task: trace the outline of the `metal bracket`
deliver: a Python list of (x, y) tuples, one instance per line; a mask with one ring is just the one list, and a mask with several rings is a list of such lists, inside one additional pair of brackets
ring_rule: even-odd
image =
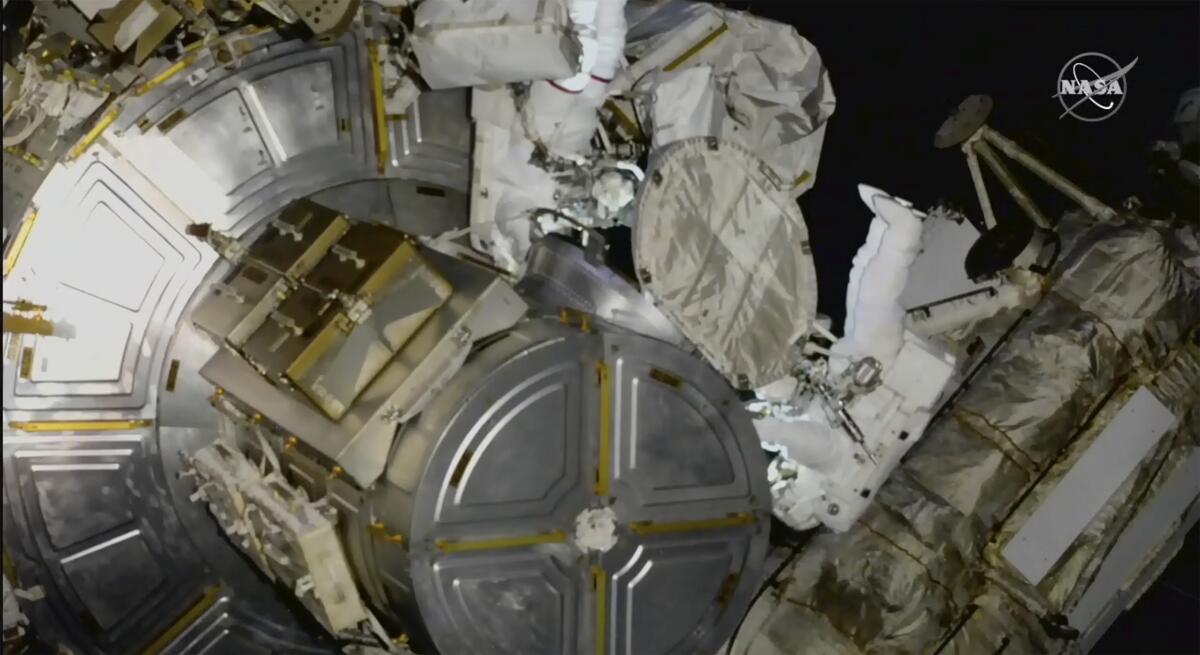
[(1053, 229), (1050, 223), (996, 152), (993, 147), (1078, 204), (1091, 215), (1102, 220), (1112, 220), (1117, 215), (1113, 209), (1087, 193), (1009, 139), (987, 126), (986, 121), (992, 109), (992, 99), (985, 95), (973, 95), (964, 100), (954, 114), (944, 122), (935, 138), (935, 146), (945, 148), (961, 144), (984, 217), (986, 228), (990, 230), (997, 224), (993, 208), (984, 183), (979, 163), (979, 157), (989, 167), (1027, 216), (1039, 227)]

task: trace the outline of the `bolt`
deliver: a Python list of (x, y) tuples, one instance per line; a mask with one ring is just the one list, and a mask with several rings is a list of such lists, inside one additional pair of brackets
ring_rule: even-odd
[(834, 503), (830, 503), (827, 508), (827, 513), (832, 516), (836, 516), (840, 511), (840, 507)]

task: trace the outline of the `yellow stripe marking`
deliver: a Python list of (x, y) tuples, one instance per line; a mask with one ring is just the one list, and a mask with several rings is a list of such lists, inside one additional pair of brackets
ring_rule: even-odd
[(586, 333), (590, 333), (591, 329), (589, 316), (586, 312), (579, 311), (566, 307), (561, 307), (559, 317), (561, 323), (568, 326), (572, 326), (573, 317), (579, 316), (579, 327), (582, 332)]
[(31, 165), (39, 169), (43, 169), (43, 160), (35, 154), (29, 152), (18, 146), (11, 146), (4, 148), (4, 151), (16, 157), (19, 157)]
[(389, 150), (388, 139), (388, 123), (385, 111), (382, 70), (378, 54), (377, 45), (374, 40), (368, 40), (368, 56), (372, 79), (372, 91), (374, 103), (374, 110), (376, 138), (376, 151), (378, 162), (378, 173), (384, 173), (386, 169)]
[(167, 133), (185, 119), (189, 115), (184, 109), (181, 108), (177, 109), (160, 122), (158, 124), (158, 128), (161, 133)]
[(11, 333), (49, 336), (53, 334), (53, 323), (40, 316), (35, 316), (31, 317), (13, 314), (4, 311), (3, 316), (3, 331)]
[(155, 655), (160, 652), (197, 620), (210, 608), (216, 603), (220, 596), (221, 588), (219, 584), (216, 586), (207, 588), (199, 600), (162, 634), (141, 651), (141, 655)]
[(510, 548), (547, 543), (564, 543), (567, 539), (566, 533), (560, 530), (555, 530), (542, 534), (474, 541), (458, 541), (438, 540), (435, 544), (438, 549), (446, 553), (451, 553)]
[(797, 188), (807, 181), (812, 177), (811, 173), (805, 169), (793, 182), (792, 188)]
[(93, 127), (70, 152), (69, 159), (76, 159), (86, 151), (116, 119), (119, 113), (119, 109), (113, 109), (97, 122)]
[(11, 303), (12, 308), (16, 311), (25, 312), (34, 312), (39, 314), (43, 313), (47, 310), (47, 306), (36, 304), (31, 301), (22, 299), (19, 299)]
[(166, 69), (142, 85), (135, 91), (135, 95), (140, 96), (159, 86), (192, 64), (194, 60), (194, 56), (185, 56), (177, 62)]
[(728, 25), (723, 23), (720, 27), (702, 39), (666, 66), (664, 67), (664, 71), (670, 72), (677, 68), (706, 47), (730, 29)]
[(153, 425), (153, 421), (148, 419), (139, 419), (135, 420), (105, 420), (83, 421), (36, 421), (28, 422), (14, 421), (9, 423), (10, 428), (16, 430), (35, 433), (81, 431), (93, 432), (98, 431), (120, 431), (143, 428)]
[(3, 278), (7, 278), (15, 268), (19, 258), (27, 244), (30, 237), (39, 213), (35, 210), (21, 225), (13, 240), (13, 244), (4, 260), (3, 267)]
[(23, 347), (19, 367), (19, 378), (27, 380), (31, 379), (35, 352), (33, 347)]
[(594, 487), (594, 495), (604, 497), (609, 495), (611, 472), (612, 405), (612, 391), (611, 374), (607, 365), (603, 362), (597, 362), (598, 381), (600, 386), (600, 429), (597, 472)]
[(647, 535), (671, 533), (717, 529), (747, 525), (754, 523), (756, 519), (752, 513), (744, 512), (723, 518), (663, 523), (658, 523), (647, 521), (630, 523), (630, 530), (636, 534)]
[(397, 533), (390, 533), (383, 522), (377, 522), (370, 525), (370, 531), (376, 536), (389, 543), (404, 544), (406, 540), (403, 534)]
[(177, 385), (181, 362), (177, 359), (172, 359), (169, 368), (165, 386), (166, 391), (173, 392)]
[(596, 655), (606, 655), (607, 617), (607, 573), (599, 566), (593, 564), (592, 569), (593, 583), (595, 588), (596, 600)]
[(637, 139), (645, 139), (644, 135), (634, 120), (615, 102), (611, 100), (606, 100), (604, 106), (609, 109), (621, 124)]
[(724, 608), (728, 606), (736, 589), (740, 580), (740, 574), (736, 573), (729, 573), (723, 582), (718, 592), (717, 598), (717, 602), (720, 607)]

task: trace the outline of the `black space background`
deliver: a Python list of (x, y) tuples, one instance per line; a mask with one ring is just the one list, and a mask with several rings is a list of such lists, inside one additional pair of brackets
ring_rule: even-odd
[[(1130, 194), (1142, 193), (1151, 141), (1171, 135), (1169, 123), (1181, 91), (1200, 85), (1200, 2), (1131, 2), (1117, 3), (1051, 2), (800, 2), (780, 1), (732, 2), (727, 5), (793, 25), (818, 48), (830, 74), (838, 105), (829, 123), (815, 186), (800, 199), (814, 246), (821, 296), (821, 310), (840, 324), (844, 311), (844, 288), (853, 254), (864, 239), (871, 215), (857, 198), (855, 185), (866, 182), (925, 207), (943, 198), (976, 216), (980, 214), (963, 155), (957, 150), (936, 150), (932, 145), (933, 133), (964, 97), (974, 93), (989, 93), (996, 102), (989, 124), (1104, 201), (1114, 205)], [(1129, 75), (1126, 100), (1117, 115), (1096, 124), (1058, 117), (1062, 110), (1054, 95), (1059, 70), (1074, 54), (1099, 50), (1124, 64), (1136, 57), (1139, 61)], [(1069, 205), (1033, 177), (1020, 177), (1051, 218)], [(989, 191), (1000, 218), (1018, 211), (990, 176)]]
[[(1105, 202), (1115, 205), (1128, 195), (1146, 194), (1149, 144), (1155, 139), (1173, 135), (1168, 124), (1181, 92), (1200, 85), (1200, 2), (843, 2), (777, 2), (732, 2), (727, 5), (791, 24), (817, 47), (828, 68), (838, 103), (828, 127), (816, 185), (800, 200), (813, 241), (820, 292), (820, 309), (840, 325), (844, 310), (844, 291), (852, 256), (865, 237), (870, 215), (858, 199), (854, 186), (863, 181), (924, 206), (945, 199), (978, 217), (979, 211), (963, 156), (957, 150), (941, 151), (931, 146), (935, 130), (967, 94), (988, 93), (996, 103), (989, 123)], [(1094, 653), (1200, 653), (1200, 543), (1193, 528), (1179, 556), (1141, 600), (1114, 625)], [(1060, 107), (1053, 95), (1059, 70), (1072, 55), (1097, 50), (1125, 64), (1137, 56), (1138, 62), (1129, 75), (1126, 101), (1116, 116), (1095, 124), (1059, 117)], [(1041, 182), (1022, 177), (1049, 217), (1068, 207), (1063, 198), (1042, 191)], [(989, 177), (991, 196), (1000, 218), (1018, 211)]]

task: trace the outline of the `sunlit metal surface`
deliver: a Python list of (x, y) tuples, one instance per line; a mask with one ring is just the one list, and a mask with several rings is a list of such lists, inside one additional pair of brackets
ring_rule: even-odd
[(526, 272), (518, 288), (525, 296), (540, 302), (548, 308), (570, 307), (639, 333), (647, 335), (678, 345), (685, 343), (684, 337), (663, 313), (629, 281), (624, 279), (612, 269), (595, 261), (582, 249), (558, 238), (549, 238), (538, 242), (531, 248)]
[[(595, 652), (601, 639), (613, 654), (713, 652), (732, 629), (759, 580), (767, 543), (769, 495), (761, 470), (765, 465), (748, 416), (737, 406), (735, 394), (715, 371), (681, 350), (651, 338), (623, 333), (586, 333), (546, 319), (526, 323), (477, 354), (415, 422), (405, 427), (383, 484), (367, 496), (368, 508), (388, 526), (408, 535), (407, 551), (377, 538), (365, 546), (362, 577), (376, 579), (386, 597), (399, 600), (414, 594), (426, 626), (441, 652)], [(579, 513), (608, 506), (615, 513), (615, 544), (606, 550), (590, 550), (571, 532)], [(607, 597), (598, 596), (596, 576), (602, 579)], [(643, 524), (664, 527), (659, 531), (634, 529)]]
[[(3, 361), (5, 528), (22, 584), (43, 584), (48, 593), (31, 618), (80, 652), (136, 652), (168, 634), (163, 653), (332, 650), (223, 539), (202, 506), (188, 502), (192, 484), (177, 479), (180, 451), (192, 451), (216, 437), (216, 414), (206, 402), (212, 388), (197, 373), (217, 348), (181, 319), (201, 288), (226, 270), (209, 249), (183, 234), (188, 223), (205, 222), (245, 234), (293, 199), (346, 185), (392, 183), (384, 210), (403, 227), (414, 216), (450, 216), (465, 201), (469, 129), (465, 91), (424, 94), (405, 119), (389, 122), (390, 156), (381, 175), (376, 164), (363, 40), (352, 33), (329, 45), (283, 40), (272, 32), (228, 38), (239, 59), (228, 69), (217, 63), (215, 51), (198, 50), (191, 64), (138, 97), (124, 98), (114, 120), (77, 159), (55, 166), (32, 200), (40, 218), (5, 285), (49, 304), (54, 321), (68, 331), (69, 340), (5, 334), (5, 353), (31, 353), (29, 376), (21, 376), (20, 356)], [(147, 426), (125, 432), (28, 433), (9, 427), (10, 422), (139, 420)], [(221, 584), (220, 597), (198, 617), (189, 614), (210, 587)], [(172, 630), (184, 618), (195, 622)]]

